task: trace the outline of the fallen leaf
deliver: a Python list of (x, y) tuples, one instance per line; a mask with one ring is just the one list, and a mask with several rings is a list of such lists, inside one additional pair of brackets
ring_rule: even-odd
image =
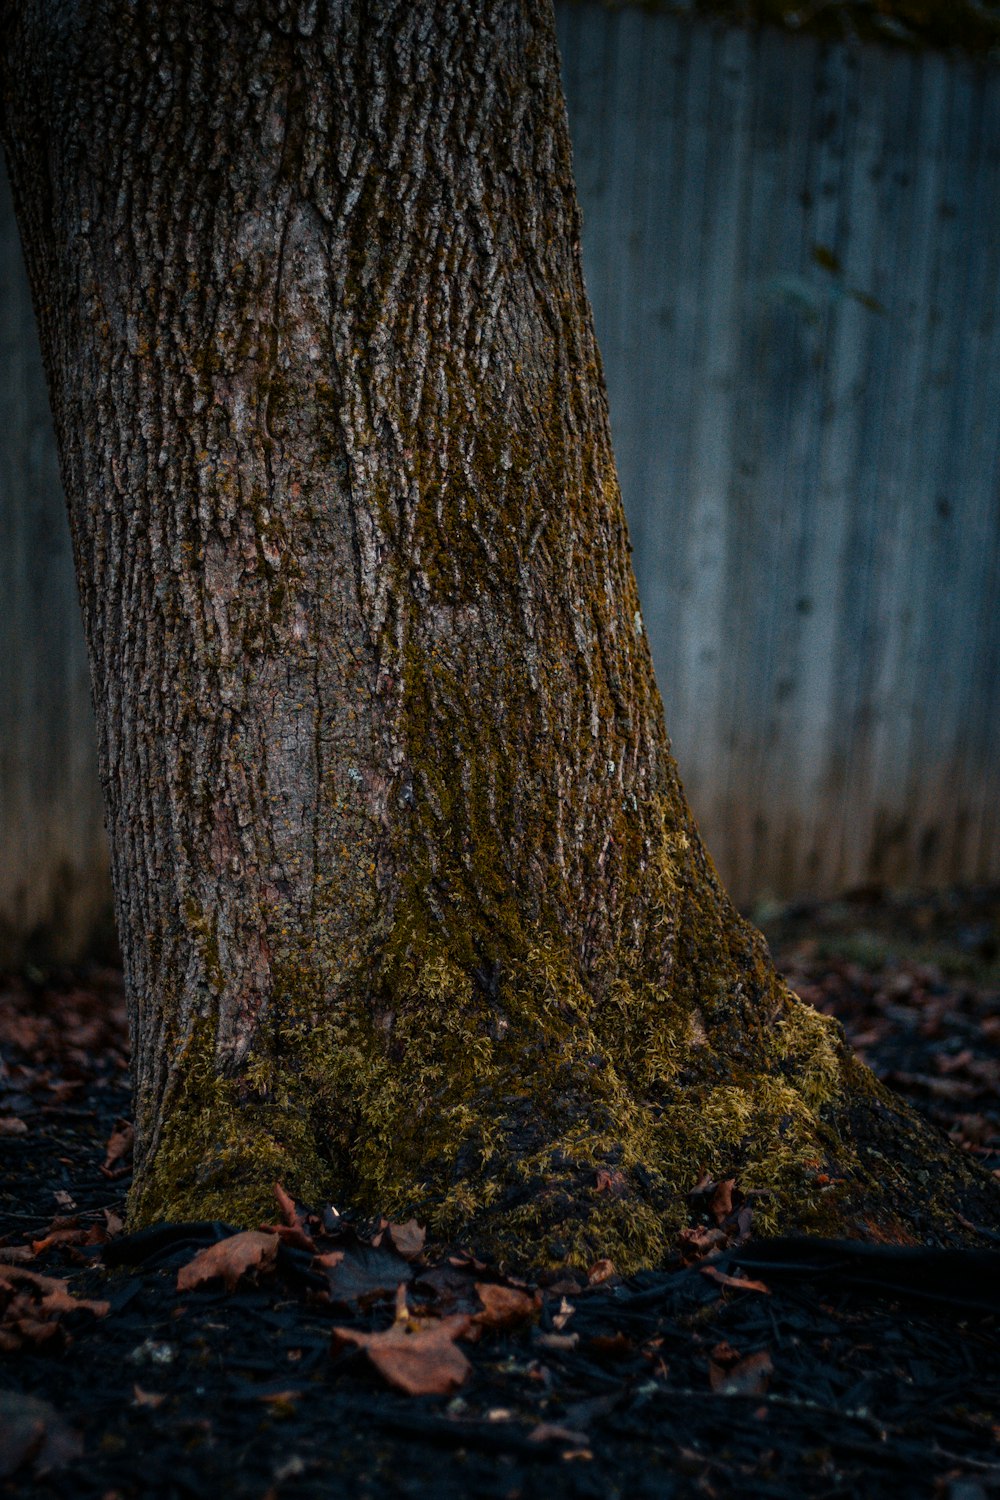
[(82, 1440), (62, 1419), (48, 1402), (12, 1391), (0, 1391), (0, 1478), (7, 1478), (30, 1463), (35, 1474), (41, 1475), (63, 1467), (83, 1454)]
[(314, 1264), (326, 1273), (331, 1301), (342, 1306), (358, 1305), (363, 1307), (379, 1300), (394, 1296), (399, 1285), (412, 1279), (414, 1273), (410, 1264), (388, 1247), (358, 1244), (316, 1256)]
[(276, 1234), (282, 1242), (292, 1247), (315, 1254), (317, 1248), (313, 1238), (307, 1229), (304, 1216), (297, 1208), (292, 1198), (285, 1191), (280, 1183), (275, 1183), (273, 1188), (278, 1204), (282, 1222), (276, 1225), (264, 1225), (260, 1227), (265, 1231)]
[(736, 1179), (732, 1178), (719, 1182), (716, 1186), (709, 1199), (708, 1206), (709, 1211), (717, 1226), (721, 1226), (733, 1211), (733, 1190), (736, 1184)]
[(189, 1262), (179, 1269), (176, 1289), (182, 1293), (198, 1287), (216, 1278), (223, 1280), (228, 1291), (232, 1292), (243, 1276), (253, 1271), (269, 1271), (273, 1269), (280, 1240), (274, 1235), (259, 1231), (242, 1231), (202, 1250)]
[(469, 1330), (473, 1320), (464, 1314), (456, 1314), (424, 1323), (397, 1321), (386, 1331), (370, 1334), (347, 1328), (334, 1328), (332, 1346), (334, 1353), (351, 1344), (364, 1351), (370, 1361), (389, 1384), (408, 1394), (450, 1394), (463, 1383), (471, 1369), (468, 1359), (454, 1341)]
[(690, 1226), (682, 1229), (679, 1234), (680, 1252), (682, 1259), (688, 1262), (702, 1258), (717, 1251), (729, 1243), (729, 1236), (724, 1230), (717, 1228), (706, 1228), (698, 1226)]
[(610, 1259), (603, 1258), (594, 1262), (588, 1270), (588, 1283), (593, 1286), (603, 1283), (613, 1278), (616, 1274), (615, 1266)]
[(768, 1351), (760, 1351), (728, 1365), (713, 1359), (709, 1368), (709, 1380), (711, 1388), (716, 1393), (728, 1395), (760, 1395), (766, 1392), (773, 1367)]
[(105, 1160), (100, 1169), (104, 1176), (113, 1179), (123, 1176), (130, 1170), (134, 1143), (134, 1127), (130, 1122), (119, 1119), (107, 1143)]
[(133, 1405), (139, 1408), (144, 1408), (156, 1410), (166, 1401), (166, 1395), (145, 1390), (137, 1384), (133, 1384)]
[(66, 1280), (41, 1275), (19, 1265), (0, 1265), (0, 1288), (16, 1289), (18, 1284), (33, 1288), (42, 1308), (57, 1312), (85, 1310), (91, 1312), (96, 1316), (103, 1316), (108, 1312), (110, 1304), (105, 1301), (94, 1301), (76, 1297), (70, 1292)]
[(124, 1221), (113, 1211), (108, 1208), (104, 1209), (105, 1225), (106, 1234), (109, 1239), (116, 1237), (122, 1234), (124, 1230)]
[(596, 1172), (596, 1190), (601, 1193), (607, 1193), (614, 1198), (619, 1198), (627, 1192), (627, 1181), (624, 1174), (617, 1170), (610, 1171), (603, 1168)]
[(759, 1292), (771, 1296), (770, 1288), (762, 1281), (727, 1274), (710, 1265), (698, 1267), (700, 1273), (714, 1280), (725, 1287), (739, 1290)]
[(475, 1273), (471, 1267), (456, 1268), (450, 1264), (418, 1270), (413, 1284), (416, 1289), (430, 1292), (438, 1305), (437, 1311), (459, 1311), (472, 1314), (478, 1311), (478, 1300), (475, 1294)]
[(0, 1304), (2, 1311), (0, 1322), (0, 1349), (10, 1354), (26, 1346), (40, 1346), (56, 1341), (65, 1344), (66, 1338), (60, 1320), (62, 1313), (89, 1312), (95, 1316), (104, 1316), (109, 1310), (109, 1303), (74, 1297), (64, 1280), (39, 1275), (20, 1265), (0, 1264)]
[(541, 1333), (536, 1335), (535, 1342), (541, 1347), (557, 1352), (569, 1352), (576, 1348), (579, 1342), (579, 1334), (574, 1332), (570, 1334), (556, 1333)]
[(560, 1304), (559, 1310), (552, 1318), (553, 1325), (557, 1331), (563, 1330), (575, 1311), (574, 1305), (569, 1302), (566, 1297), (562, 1297)]
[(528, 1440), (533, 1443), (562, 1442), (574, 1447), (586, 1447), (589, 1441), (587, 1434), (555, 1424), (541, 1422), (530, 1432)]
[(297, 1211), (293, 1200), (280, 1183), (276, 1182), (273, 1187), (273, 1191), (278, 1204), (283, 1224), (294, 1227), (299, 1223)]
[(513, 1327), (535, 1315), (540, 1305), (540, 1299), (517, 1288), (494, 1283), (483, 1283), (477, 1282), (474, 1287), (484, 1309), (475, 1314), (474, 1322), (486, 1328), (501, 1329)]
[(396, 1252), (408, 1261), (417, 1259), (423, 1250), (426, 1239), (426, 1229), (419, 1225), (416, 1219), (412, 1218), (401, 1224), (389, 1224), (387, 1233)]

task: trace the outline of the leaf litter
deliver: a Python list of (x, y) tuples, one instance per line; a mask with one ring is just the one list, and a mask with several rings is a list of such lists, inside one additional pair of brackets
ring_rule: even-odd
[[(931, 1260), (925, 1251), (845, 1255), (840, 1247), (753, 1239), (754, 1198), (731, 1176), (690, 1185), (690, 1221), (672, 1268), (624, 1279), (600, 1262), (527, 1281), (507, 1277), (462, 1247), (431, 1247), (416, 1223), (351, 1222), (328, 1207), (312, 1212), (278, 1189), (274, 1223), (236, 1234), (225, 1224), (166, 1225), (130, 1237), (121, 1233), (128, 1153), (109, 1150), (129, 1117), (120, 1006), (106, 970), (89, 987), (80, 977), (0, 984), (0, 1117), (25, 1125), (1, 1136), (9, 1167), (0, 1262), (4, 1298), (26, 1322), (3, 1372), (11, 1441), (0, 1440), (0, 1494), (116, 1496), (242, 1496), (325, 1495), (346, 1482), (358, 1492), (457, 1496), (644, 1495), (928, 1494), (947, 1500), (997, 1491), (1000, 1400), (995, 1261)], [(883, 899), (781, 915), (777, 929), (787, 971), (860, 1039), (869, 1060), (988, 1166), (995, 1167), (1000, 1012), (982, 895), (948, 907), (941, 897), (901, 906)], [(851, 921), (878, 935), (851, 949)], [(971, 1291), (979, 1309), (971, 1318), (959, 1295)]]

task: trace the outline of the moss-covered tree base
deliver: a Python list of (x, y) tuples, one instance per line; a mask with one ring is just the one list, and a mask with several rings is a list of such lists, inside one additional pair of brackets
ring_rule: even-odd
[(774, 980), (771, 1012), (751, 1018), (735, 996), (726, 1019), (707, 1025), (702, 1009), (676, 1012), (664, 992), (637, 994), (620, 984), (595, 1010), (552, 950), (535, 949), (522, 967), (487, 987), (438, 954), (413, 964), (407, 999), (330, 1019), (292, 1015), (237, 1081), (219, 1076), (207, 1032), (195, 1036), (149, 1172), (137, 1180), (131, 1203), (132, 1222), (214, 1216), (247, 1227), (272, 1218), (274, 1181), (312, 1204), (423, 1220), (434, 1237), (472, 1245), (510, 1266), (586, 1264), (606, 1255), (624, 1272), (664, 1263), (690, 1217), (689, 1195), (701, 1177), (732, 1178), (753, 1200), (755, 1233), (797, 1232), (905, 1243), (961, 1243), (1000, 1223), (1000, 1193), (991, 1178), (898, 1100), (850, 1053), (838, 1023), (817, 1013)]

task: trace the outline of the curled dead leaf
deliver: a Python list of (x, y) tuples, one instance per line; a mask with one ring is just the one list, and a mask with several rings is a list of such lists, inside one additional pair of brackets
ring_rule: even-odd
[(483, 1327), (493, 1329), (510, 1328), (531, 1318), (537, 1313), (541, 1299), (517, 1288), (494, 1283), (476, 1282), (475, 1289), (484, 1309), (475, 1315), (474, 1322)]
[(717, 1184), (709, 1199), (708, 1208), (711, 1215), (717, 1225), (722, 1225), (733, 1211), (733, 1191), (736, 1185), (736, 1178), (731, 1178), (722, 1181)]
[(61, 1468), (81, 1456), (83, 1449), (82, 1439), (63, 1420), (48, 1402), (13, 1391), (0, 1391), (0, 1479), (4, 1479), (29, 1466), (37, 1476)]
[(706, 1265), (698, 1268), (700, 1273), (726, 1287), (738, 1290), (761, 1292), (766, 1295), (771, 1295), (770, 1288), (761, 1281), (743, 1277), (730, 1275), (721, 1271), (714, 1266)]
[(539, 1444), (549, 1442), (564, 1443), (572, 1447), (586, 1447), (589, 1441), (587, 1434), (556, 1424), (541, 1422), (530, 1432), (528, 1441)]
[(133, 1406), (154, 1410), (158, 1409), (166, 1399), (165, 1394), (148, 1391), (134, 1383), (133, 1388)]
[(414, 1217), (402, 1224), (389, 1224), (388, 1229), (388, 1236), (395, 1251), (408, 1261), (417, 1259), (422, 1253), (426, 1240), (426, 1229), (419, 1224)]
[(611, 1259), (603, 1258), (594, 1262), (588, 1270), (588, 1282), (590, 1286), (601, 1284), (610, 1280), (616, 1275), (615, 1267)]
[(602, 1168), (596, 1172), (596, 1190), (601, 1193), (606, 1193), (615, 1199), (623, 1196), (627, 1190), (627, 1181), (623, 1173), (618, 1170), (610, 1170)]
[(108, 1302), (78, 1298), (71, 1293), (65, 1280), (39, 1275), (20, 1265), (0, 1264), (0, 1305), (2, 1312), (0, 1323), (0, 1348), (5, 1352), (13, 1352), (27, 1345), (38, 1345), (64, 1338), (60, 1322), (62, 1314), (88, 1312), (97, 1317), (106, 1315), (110, 1306)]
[(118, 1120), (107, 1143), (105, 1159), (100, 1169), (104, 1176), (114, 1179), (126, 1174), (130, 1170), (134, 1143), (134, 1127), (129, 1121)]
[(333, 1329), (332, 1348), (334, 1353), (352, 1345), (362, 1350), (387, 1383), (408, 1394), (450, 1394), (464, 1382), (472, 1368), (455, 1341), (470, 1329), (473, 1320), (462, 1313), (440, 1319), (424, 1322), (396, 1320), (388, 1330), (371, 1334), (340, 1327)]
[(260, 1231), (242, 1231), (202, 1250), (189, 1262), (179, 1269), (176, 1289), (181, 1292), (189, 1291), (217, 1278), (222, 1278), (228, 1291), (233, 1291), (243, 1276), (255, 1271), (269, 1271), (274, 1268), (279, 1244), (278, 1236)]
[(727, 1395), (760, 1395), (766, 1393), (773, 1368), (771, 1357), (766, 1350), (733, 1361), (712, 1359), (709, 1369), (710, 1388), (717, 1393)]

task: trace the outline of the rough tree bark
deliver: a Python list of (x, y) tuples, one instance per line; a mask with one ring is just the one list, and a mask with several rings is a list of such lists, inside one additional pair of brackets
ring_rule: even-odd
[(133, 1221), (215, 1215), (247, 1223), (266, 1210), (275, 1178), (304, 1198), (425, 1217), (433, 1228), (525, 1260), (608, 1253), (627, 1267), (660, 1259), (685, 1215), (686, 1192), (703, 1171), (759, 1190), (763, 1225), (947, 1237), (957, 1203), (976, 1220), (997, 1219), (989, 1183), (922, 1127), (849, 1057), (837, 1026), (794, 999), (772, 969), (763, 941), (732, 909), (696, 833), (669, 751), (629, 559), (597, 350), (580, 270), (578, 217), (550, 6), (542, 0), (27, 0), (5, 11), (5, 135), (48, 371), (86, 621), (133, 1032), (137, 1145)]

